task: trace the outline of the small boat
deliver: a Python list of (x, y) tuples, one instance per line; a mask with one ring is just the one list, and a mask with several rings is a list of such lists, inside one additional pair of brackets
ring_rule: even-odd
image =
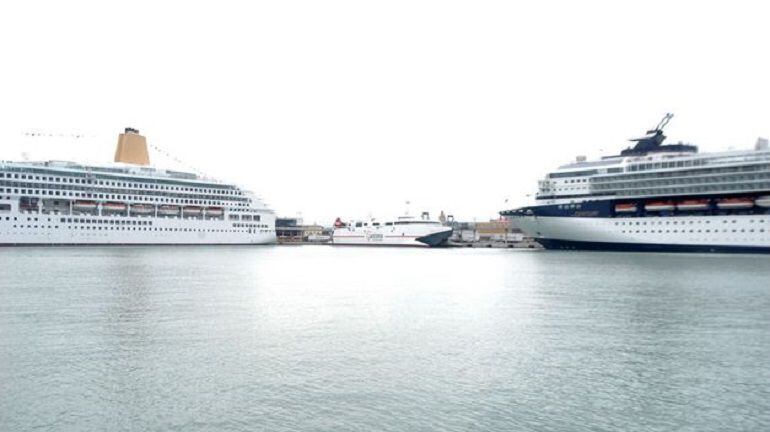
[(154, 206), (146, 204), (131, 204), (130, 209), (132, 214), (143, 215), (152, 214), (154, 211)]
[(73, 209), (79, 211), (93, 211), (95, 210), (97, 206), (96, 202), (92, 201), (86, 201), (78, 200), (73, 202)]
[(210, 217), (219, 217), (223, 215), (223, 209), (220, 207), (210, 207), (206, 208), (206, 215)]
[(754, 206), (754, 201), (750, 198), (723, 198), (725, 199), (720, 199), (717, 203), (718, 208), (723, 209), (745, 209), (750, 208)]
[(665, 211), (670, 211), (674, 210), (675, 206), (672, 202), (658, 201), (656, 202), (652, 202), (645, 204), (645, 210), (650, 211), (656, 212)]
[(202, 209), (201, 207), (193, 206), (185, 206), (187, 207), (183, 207), (183, 214), (186, 216), (197, 216), (201, 214), (202, 213)]
[(678, 203), (676, 205), (677, 210), (684, 211), (690, 211), (707, 210), (709, 207), (709, 200), (705, 199), (696, 199), (694, 200), (685, 200)]
[(179, 206), (163, 205), (158, 208), (158, 214), (161, 215), (168, 216), (170, 215), (174, 216), (178, 216), (179, 214)]
[(616, 204), (615, 207), (615, 212), (618, 213), (633, 213), (637, 211), (637, 208), (636, 204), (625, 203), (623, 204)]
[(770, 206), (770, 196), (761, 196), (757, 198), (756, 198), (754, 202), (757, 206), (765, 208), (769, 208)]
[(106, 202), (102, 204), (102, 211), (117, 212), (123, 212), (127, 209), (127, 205), (123, 203), (113, 202)]

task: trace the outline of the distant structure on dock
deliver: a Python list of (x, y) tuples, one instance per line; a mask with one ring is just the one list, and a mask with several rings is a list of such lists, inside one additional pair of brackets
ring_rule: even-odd
[(318, 224), (304, 225), (302, 219), (298, 217), (280, 217), (276, 219), (276, 230), (277, 240), (279, 244), (320, 244), (329, 243), (331, 239), (331, 228), (326, 228)]
[(511, 220), (507, 218), (503, 218), (480, 222), (456, 222), (451, 215), (446, 217), (447, 221), (446, 224), (453, 227), (453, 234), (450, 240), (450, 244), (454, 246), (475, 247), (523, 248), (539, 248), (532, 238), (525, 235), (523, 231), (513, 224)]

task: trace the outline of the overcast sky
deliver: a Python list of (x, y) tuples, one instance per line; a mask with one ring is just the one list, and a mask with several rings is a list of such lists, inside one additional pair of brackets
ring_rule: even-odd
[[(412, 212), (444, 210), (462, 220), (495, 218), (498, 210), (526, 203), (541, 175), (580, 154), (595, 157), (621, 150), (669, 111), (676, 115), (667, 130), (670, 141), (691, 141), (705, 151), (752, 147), (758, 136), (770, 136), (770, 14), (762, 2), (655, 2), (582, 1), (492, 2), (413, 1), (359, 2), (310, 1), (232, 2), (93, 1), (4, 2), (0, 8), (0, 159), (65, 159), (111, 162), (118, 133), (126, 126), (136, 127), (155, 145), (209, 175), (239, 183), (263, 197), (281, 215), (302, 214), (307, 222), (331, 223), (334, 217), (392, 216), (404, 211), (406, 199), (412, 201)], [(42, 131), (55, 137), (30, 139), (24, 133)], [(157, 157), (158, 165), (175, 164), (167, 158)]]

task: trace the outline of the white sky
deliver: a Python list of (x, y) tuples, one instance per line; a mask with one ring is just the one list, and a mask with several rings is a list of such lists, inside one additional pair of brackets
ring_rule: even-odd
[[(444, 210), (462, 220), (495, 218), (498, 210), (523, 204), (544, 173), (582, 153), (591, 158), (621, 150), (669, 111), (677, 115), (666, 130), (670, 141), (687, 140), (709, 151), (751, 147), (758, 136), (770, 136), (770, 14), (763, 2), (643, 1), (432, 2), (416, 1), (287, 2), (31, 1), (2, 3), (0, 16), (0, 159), (62, 159), (109, 162), (119, 133), (125, 125), (138, 128), (152, 143), (210, 175), (237, 182), (261, 195), (280, 215), (302, 214), (307, 222), (331, 223), (335, 217), (391, 216), (403, 212), (405, 200), (412, 201), (412, 212)], [(60, 134), (83, 134), (85, 138), (29, 139), (22, 135), (29, 130)]]

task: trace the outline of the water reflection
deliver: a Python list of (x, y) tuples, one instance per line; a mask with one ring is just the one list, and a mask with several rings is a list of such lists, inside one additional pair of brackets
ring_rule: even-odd
[(4, 388), (0, 401), (0, 429), (174, 429), (289, 430), (306, 429), (579, 430), (762, 429), (768, 425), (770, 374), (765, 361), (770, 353), (770, 294), (767, 288), (770, 272), (764, 257), (740, 256), (579, 253), (496, 250), (432, 250), (314, 247), (207, 247), (133, 248), (36, 248), (0, 249), (0, 262), (12, 269), (0, 289), (0, 380)]

